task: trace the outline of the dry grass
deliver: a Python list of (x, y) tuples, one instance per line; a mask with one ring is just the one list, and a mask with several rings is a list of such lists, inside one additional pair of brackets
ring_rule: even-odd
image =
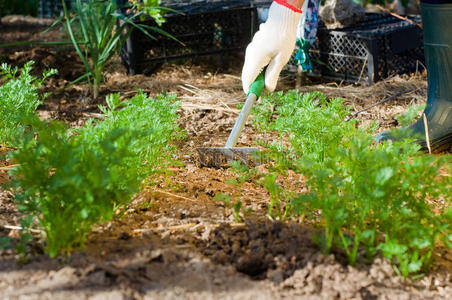
[[(208, 72), (200, 66), (188, 64), (184, 65), (169, 65), (164, 66), (161, 70), (149, 76), (139, 75), (126, 77), (118, 73), (110, 75), (106, 83), (107, 86), (112, 86), (125, 97), (130, 97), (137, 92), (130, 89), (135, 87), (148, 93), (152, 96), (162, 92), (176, 93), (183, 102), (182, 109), (187, 111), (212, 110), (226, 112), (234, 116), (239, 113), (237, 105), (244, 102), (246, 97), (242, 90), (239, 69), (233, 70), (230, 74), (224, 73)], [(426, 73), (418, 74), (395, 76), (378, 82), (371, 86), (332, 82), (305, 85), (298, 88), (302, 92), (308, 92), (319, 91), (329, 98), (345, 98), (346, 104), (351, 106), (355, 112), (368, 107), (387, 97), (406, 90), (412, 91), (399, 96), (359, 114), (358, 118), (362, 119), (364, 123), (379, 119), (381, 130), (385, 130), (395, 125), (394, 116), (403, 113), (407, 106), (425, 103), (427, 96), (427, 88)], [(281, 90), (295, 89), (295, 79), (281, 78), (277, 89)]]
[(381, 100), (403, 91), (408, 90), (412, 92), (405, 93), (359, 114), (358, 117), (364, 121), (378, 120), (381, 126), (382, 131), (394, 125), (394, 116), (404, 112), (407, 106), (423, 104), (427, 98), (427, 83), (425, 74), (395, 76), (381, 81), (371, 86), (340, 83), (332, 82), (306, 86), (301, 87), (299, 90), (303, 92), (308, 92), (319, 91), (329, 98), (333, 98), (337, 97), (346, 99), (345, 104), (353, 107), (353, 113), (370, 106)]

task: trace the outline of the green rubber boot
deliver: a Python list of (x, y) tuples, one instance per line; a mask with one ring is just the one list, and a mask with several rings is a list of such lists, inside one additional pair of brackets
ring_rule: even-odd
[[(429, 4), (421, 2), (421, 6), (424, 40), (424, 48), (428, 79), (428, 94), (427, 105), (424, 111), (426, 117), (430, 143), (432, 150), (438, 150), (443, 149), (452, 145), (452, 22), (452, 4)], [(380, 134), (377, 138), (377, 142), (389, 140), (401, 140), (407, 138), (415, 139), (415, 142), (421, 145), (423, 151), (427, 150), (426, 136), (423, 116), (418, 121), (406, 128), (387, 131)]]

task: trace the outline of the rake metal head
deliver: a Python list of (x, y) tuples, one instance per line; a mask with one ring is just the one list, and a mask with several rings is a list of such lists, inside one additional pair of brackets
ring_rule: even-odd
[(206, 167), (225, 168), (229, 167), (229, 162), (240, 160), (244, 164), (245, 164), (249, 167), (253, 167), (259, 165), (257, 157), (258, 148), (254, 147), (234, 147), (230, 148), (222, 147), (199, 147), (197, 149), (201, 165)]

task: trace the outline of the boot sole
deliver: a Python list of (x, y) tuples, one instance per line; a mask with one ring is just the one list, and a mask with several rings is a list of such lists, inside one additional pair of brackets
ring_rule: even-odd
[[(447, 135), (431, 142), (430, 144), (432, 152), (441, 152), (449, 150), (452, 148), (452, 133), (451, 133)], [(428, 152), (427, 142), (423, 141), (419, 143), (421, 146), (421, 151), (426, 152)]]

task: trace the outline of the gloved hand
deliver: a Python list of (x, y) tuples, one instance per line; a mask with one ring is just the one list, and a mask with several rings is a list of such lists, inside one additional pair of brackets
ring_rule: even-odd
[(245, 62), (242, 71), (242, 84), (244, 92), (248, 93), (250, 86), (264, 67), (268, 66), (265, 73), (265, 88), (270, 91), (274, 91), (280, 72), (291, 56), (295, 47), (297, 26), (299, 22), (301, 14), (300, 10), (286, 3), (285, 0), (275, 0), (271, 5), (269, 9), (267, 21), (260, 25), (260, 29), (254, 36), (252, 42), (247, 46), (245, 57)]

